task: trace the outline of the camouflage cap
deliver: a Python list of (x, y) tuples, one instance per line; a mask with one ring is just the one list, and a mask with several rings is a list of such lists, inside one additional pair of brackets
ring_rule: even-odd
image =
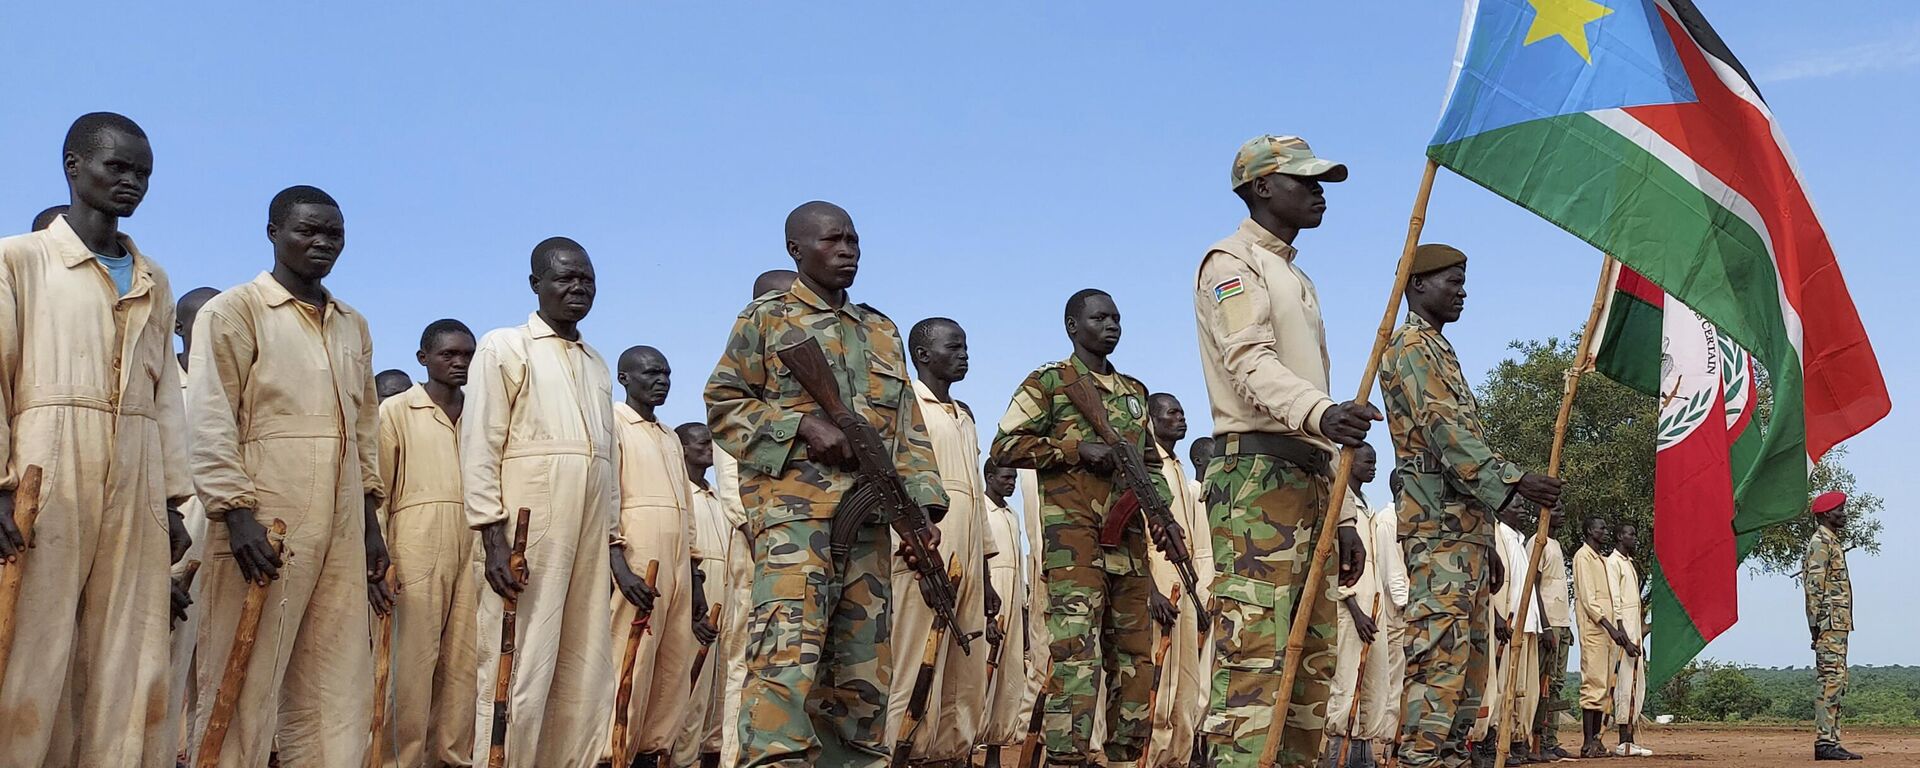
[(1324, 182), (1340, 182), (1346, 180), (1348, 173), (1346, 166), (1315, 156), (1308, 144), (1300, 137), (1264, 135), (1248, 141), (1239, 148), (1232, 167), (1230, 189), (1236, 189), (1253, 180), (1272, 173), (1281, 173), (1298, 177), (1312, 178)]
[(1418, 246), (1414, 253), (1409, 275), (1420, 275), (1458, 265), (1464, 265), (1467, 260), (1466, 254), (1457, 249), (1446, 244), (1429, 243)]

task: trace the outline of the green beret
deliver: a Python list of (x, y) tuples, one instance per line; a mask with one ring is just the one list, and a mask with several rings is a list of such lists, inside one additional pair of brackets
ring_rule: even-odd
[(1464, 265), (1467, 260), (1466, 255), (1458, 249), (1444, 244), (1431, 243), (1418, 246), (1414, 253), (1409, 275), (1420, 275), (1458, 265)]

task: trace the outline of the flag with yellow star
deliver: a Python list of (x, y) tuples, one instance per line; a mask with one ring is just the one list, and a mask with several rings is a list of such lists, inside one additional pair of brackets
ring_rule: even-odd
[[(1702, 552), (1655, 513), (1656, 574), (1650, 678), (1661, 683), (1738, 618), (1729, 572), (1702, 577), (1703, 569), (1735, 569), (1759, 530), (1803, 511), (1808, 467), (1829, 449), (1883, 418), (1890, 410), (1889, 392), (1826, 235), (1769, 107), (1743, 67), (1691, 0), (1468, 0), (1445, 109), (1427, 151), (1432, 160), (1543, 217), (1625, 264), (1674, 301), (1688, 307), (1767, 368), (1775, 403), (1766, 425), (1758, 465), (1787, 468), (1740, 478), (1731, 526), (1740, 554), (1709, 563), (1687, 552)], [(1682, 528), (1703, 530), (1694, 519)]]

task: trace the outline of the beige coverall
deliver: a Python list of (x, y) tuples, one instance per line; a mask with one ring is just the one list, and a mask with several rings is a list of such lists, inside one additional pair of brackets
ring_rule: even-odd
[[(1400, 656), (1401, 669), (1394, 670), (1395, 653), (1401, 640), (1395, 626), (1398, 614), (1384, 580), (1391, 577), (1381, 566), (1382, 557), (1401, 557), (1401, 548), (1397, 541), (1397, 519), (1393, 523), (1385, 548), (1378, 534), (1380, 515), (1392, 516), (1391, 511), (1371, 512), (1356, 503), (1357, 526), (1369, 561), (1356, 585), (1337, 588), (1336, 597), (1343, 601), (1350, 596), (1373, 619), (1377, 631), (1371, 644), (1361, 642), (1351, 614), (1344, 604), (1338, 605), (1336, 646), (1337, 658), (1328, 701), (1327, 734), (1363, 741), (1391, 737), (1397, 726), (1397, 708), (1402, 691), (1395, 685), (1404, 679), (1404, 656)], [(1360, 665), (1363, 648), (1367, 659), (1363, 673)], [(1359, 706), (1357, 717), (1352, 708)]]
[[(300, 303), (269, 274), (210, 298), (195, 323), (188, 402), (194, 417), (190, 437), (193, 480), (210, 519), (221, 519), (231, 510), (251, 509), (263, 527), (278, 518), (288, 526), (283, 564), (268, 590), (266, 608), (220, 759), (221, 766), (265, 766), (276, 743), (283, 766), (359, 765), (364, 761), (372, 701), (372, 674), (365, 546), (365, 495), (383, 496), (377, 469), (376, 401), (367, 324), (357, 312), (331, 296), (323, 308)], [(203, 611), (198, 644), (195, 744), (200, 745), (249, 588), (232, 556), (225, 523), (209, 525), (198, 609)]]
[[(640, 640), (634, 662), (626, 748), (627, 755), (670, 751), (691, 707), (690, 670), (697, 646), (691, 628), (691, 561), (702, 558), (696, 544), (691, 500), (683, 453), (677, 434), (657, 421), (647, 421), (625, 402), (615, 405), (621, 520), (627, 564), (642, 579), (649, 561), (659, 561), (659, 571), (653, 586), (659, 593), (651, 613), (649, 630)], [(616, 590), (610, 595), (612, 651), (608, 657), (617, 675), (638, 609)]]
[[(1404, 611), (1411, 595), (1403, 549), (1398, 540), (1399, 522), (1396, 507), (1389, 505), (1373, 511), (1371, 532), (1367, 536), (1369, 551), (1368, 569), (1374, 571), (1382, 592), (1379, 612), (1375, 619), (1379, 634), (1376, 638), (1378, 645), (1370, 656), (1368, 678), (1377, 682), (1378, 709), (1363, 709), (1362, 720), (1374, 723), (1372, 729), (1365, 729), (1365, 736), (1382, 744), (1375, 757), (1386, 754), (1386, 749), (1398, 739), (1400, 710), (1406, 674), (1407, 626)], [(1382, 657), (1383, 667), (1373, 667), (1372, 657)]]
[[(726, 610), (743, 603), (732, 603), (727, 599), (730, 588), (729, 566), (734, 530), (726, 511), (714, 490), (689, 483), (696, 548), (702, 555), (699, 567), (704, 579), (704, 594), (710, 610), (718, 605), (722, 612), (715, 625), (722, 633), (707, 650), (707, 655), (692, 683), (692, 694), (687, 714), (674, 746), (674, 765), (695, 766), (701, 753), (717, 753), (721, 751), (725, 667), (722, 649), (730, 613), (744, 613), (742, 609)], [(698, 657), (700, 649), (697, 643), (693, 646), (694, 659)]]
[(1616, 550), (1605, 558), (1614, 611), (1613, 620), (1630, 639), (1641, 646), (1643, 653), (1638, 657), (1627, 657), (1625, 649), (1609, 642), (1611, 658), (1609, 665), (1610, 681), (1613, 692), (1612, 715), (1616, 724), (1629, 726), (1643, 712), (1646, 692), (1646, 666), (1644, 618), (1637, 570), (1631, 559)]
[[(1515, 626), (1508, 652), (1499, 671), (1501, 691), (1509, 697), (1505, 702), (1507, 719), (1501, 728), (1504, 739), (1524, 741), (1530, 739), (1532, 724), (1540, 702), (1539, 680), (1540, 676), (1540, 637), (1542, 618), (1537, 602), (1529, 608), (1526, 626)], [(1524, 580), (1539, 571), (1528, 572), (1533, 537), (1503, 523), (1497, 525), (1504, 561), (1510, 564), (1504, 595), (1508, 600), (1502, 609), (1511, 623), (1517, 619)]]
[(737, 762), (740, 749), (738, 724), (741, 710), (747, 645), (747, 620), (751, 610), (752, 542), (740, 493), (739, 465), (736, 459), (715, 445), (715, 493), (728, 519), (730, 527), (730, 544), (727, 557), (728, 589), (726, 596), (728, 608), (724, 613), (721, 637), (709, 660), (709, 664), (722, 665), (725, 671), (721, 709), (721, 766), (734, 766)]
[(483, 588), (477, 553), (477, 535), (466, 525), (456, 425), (418, 383), (379, 406), (379, 445), (382, 482), (389, 493), (383, 522), (399, 586), (392, 623), (391, 677), (393, 704), (388, 711), (390, 753), (381, 757), (385, 766), (406, 768), (471, 765), (474, 721), (469, 708), (477, 697), (477, 590)]
[(1601, 619), (1613, 621), (1616, 614), (1611, 595), (1612, 585), (1605, 558), (1583, 543), (1573, 558), (1573, 577), (1577, 623), (1580, 646), (1580, 709), (1585, 710), (1601, 710), (1607, 706), (1608, 687), (1611, 680), (1613, 655), (1618, 647), (1600, 624)]
[(184, 419), (170, 337), (175, 316), (166, 274), (122, 235), (122, 246), (135, 258), (129, 294), (120, 296), (104, 269), (61, 217), (46, 230), (0, 241), (0, 412), (6, 416), (0, 439), (0, 488), (11, 493), (27, 465), (42, 466), (42, 511), (33, 533), (34, 547), (8, 568), (23, 568), (8, 678), (0, 689), (0, 766), (121, 766), (170, 764), (176, 737), (167, 727), (170, 601), (167, 505), (190, 496), (184, 450)]
[[(1164, 596), (1170, 596), (1173, 585), (1181, 585), (1182, 595), (1175, 607), (1179, 612), (1159, 682), (1155, 711), (1151, 715), (1154, 726), (1147, 754), (1152, 756), (1151, 766), (1184, 766), (1190, 761), (1195, 730), (1205, 714), (1211, 673), (1204, 665), (1211, 643), (1202, 643), (1195, 611), (1175, 568), (1157, 547), (1148, 547), (1149, 568), (1155, 587)], [(1170, 507), (1185, 531), (1203, 603), (1210, 601), (1213, 576), (1212, 539), (1203, 501), (1195, 494), (1180, 460), (1161, 451), (1161, 469), (1173, 498)], [(1156, 622), (1155, 633), (1162, 631)]]
[[(170, 642), (169, 707), (166, 731), (176, 739), (175, 751), (183, 756), (188, 749), (191, 715), (196, 705), (196, 690), (193, 664), (202, 610), (199, 606), (204, 574), (198, 574), (188, 592), (195, 604), (188, 609), (186, 619), (173, 624)], [(208, 523), (203, 506), (197, 496), (192, 496), (179, 506), (191, 544), (181, 559), (172, 566), (170, 576), (176, 579), (184, 575), (191, 563), (200, 562), (204, 565)], [(184, 403), (188, 373), (179, 367), (175, 358), (180, 384), (180, 394)]]
[[(519, 508), (532, 510), (526, 553), (529, 578), (517, 600), (516, 647), (505, 748), (508, 765), (514, 768), (588, 768), (606, 752), (616, 670), (611, 666), (609, 598), (609, 545), (620, 540), (611, 375), (607, 363), (589, 344), (563, 339), (535, 314), (523, 325), (491, 331), (479, 342), (472, 365), (458, 437), (469, 528), (503, 521), (510, 541)], [(479, 662), (474, 764), (484, 764), (490, 742), (503, 610), (503, 599), (488, 585), (477, 590)]]
[[(977, 636), (971, 653), (961, 653), (953, 634), (985, 632), (983, 575), (984, 559), (990, 554), (985, 527), (985, 501), (978, 433), (971, 411), (957, 402), (942, 402), (919, 380), (912, 382), (950, 506), (937, 526), (941, 534), (940, 553), (956, 561), (960, 575), (955, 584), (956, 613), (960, 626), (949, 629), (947, 641), (940, 646), (926, 712), (915, 735), (912, 755), (915, 760), (948, 760), (968, 758), (986, 713), (986, 645)], [(885, 741), (889, 750), (901, 736), (909, 701), (934, 618), (920, 590), (914, 573), (903, 558), (893, 558), (892, 585), (894, 604), (891, 650), (893, 671), (888, 699)]]
[(1028, 614), (1026, 580), (1019, 545), (1019, 520), (1014, 512), (989, 500), (987, 504), (993, 508), (987, 513), (986, 526), (994, 553), (988, 562), (991, 581), (1002, 602), (1002, 613), (1007, 619), (1000, 664), (986, 693), (988, 711), (979, 736), (981, 744), (1007, 746), (1017, 745), (1024, 736), (1027, 723), (1021, 714), (1028, 694), (1027, 683), (1033, 673), (1028, 663), (1026, 618)]

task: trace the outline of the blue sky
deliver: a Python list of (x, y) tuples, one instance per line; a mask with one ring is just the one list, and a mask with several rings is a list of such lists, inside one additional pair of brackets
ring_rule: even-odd
[[(852, 211), (867, 253), (855, 294), (905, 325), (932, 314), (958, 318), (972, 337), (974, 373), (955, 390), (992, 423), (1027, 370), (1067, 353), (1057, 320), (1066, 295), (1091, 285), (1113, 292), (1127, 321), (1117, 363), (1155, 387), (1181, 395), (1206, 429), (1188, 292), (1199, 255), (1245, 213), (1225, 186), (1233, 149), (1256, 133), (1297, 133), (1352, 169), (1351, 181), (1331, 187), (1326, 225), (1298, 240), (1325, 304), (1337, 396), (1350, 397), (1379, 313), (1455, 45), (1460, 9), (1453, 3), (566, 4), (274, 4), (202, 3), (191, 17), (166, 4), (9, 4), (0, 14), (11, 62), (0, 74), (0, 229), (21, 230), (41, 207), (65, 200), (57, 149), (74, 116), (102, 108), (133, 116), (151, 135), (157, 161), (150, 197), (125, 228), (170, 271), (176, 289), (242, 283), (270, 263), (263, 222), (269, 196), (291, 183), (319, 184), (343, 202), (350, 242), (329, 286), (371, 319), (378, 366), (410, 369), (419, 328), (437, 317), (456, 316), (479, 330), (520, 322), (533, 305), (524, 278), (530, 246), (555, 233), (579, 239), (596, 258), (602, 294), (585, 333), (609, 357), (638, 342), (664, 349), (680, 374), (667, 419), (699, 419), (698, 391), (757, 272), (786, 265), (779, 225), (791, 206), (820, 197)], [(1920, 79), (1920, 8), (1890, 0), (1862, 0), (1825, 15), (1783, 0), (1715, 1), (1703, 8), (1757, 78), (1795, 148), (1894, 392), (1895, 415), (1851, 443), (1850, 467), (1887, 502), (1885, 542), (1920, 539), (1904, 434), (1920, 426), (1906, 407), (1920, 353), (1897, 305), (1916, 273), (1909, 260), (1916, 87)], [(1473, 256), (1473, 299), (1451, 337), (1475, 377), (1505, 357), (1508, 340), (1564, 333), (1582, 321), (1600, 257), (1579, 241), (1444, 173), (1429, 211), (1428, 239), (1455, 243)], [(1707, 655), (1763, 665), (1810, 664), (1798, 587), (1782, 578), (1742, 579), (1742, 620)], [(1852, 656), (1859, 663), (1920, 663), (1894, 551), (1853, 561), (1859, 611)]]

